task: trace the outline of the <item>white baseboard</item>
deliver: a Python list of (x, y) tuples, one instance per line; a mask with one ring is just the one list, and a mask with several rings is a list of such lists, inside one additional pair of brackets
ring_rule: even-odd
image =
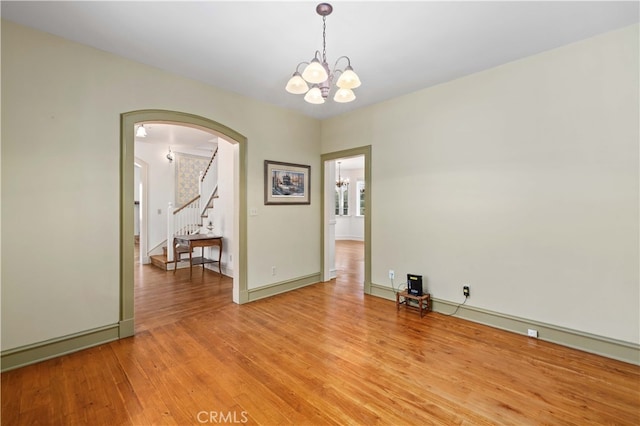
[(335, 240), (340, 241), (364, 241), (364, 237), (362, 236), (337, 236), (336, 235)]

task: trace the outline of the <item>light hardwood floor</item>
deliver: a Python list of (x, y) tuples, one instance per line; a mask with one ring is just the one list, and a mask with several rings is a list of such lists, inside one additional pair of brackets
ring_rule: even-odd
[(362, 294), (361, 243), (339, 242), (338, 279), (241, 306), (231, 303), (231, 280), (211, 271), (195, 272), (191, 282), (185, 269), (175, 275), (146, 265), (136, 270), (136, 336), (2, 374), (2, 424), (88, 425), (213, 424), (225, 423), (318, 425), (489, 424), (532, 425), (640, 424), (640, 367), (635, 366), (431, 312), (421, 319), (415, 311), (397, 311), (394, 302)]

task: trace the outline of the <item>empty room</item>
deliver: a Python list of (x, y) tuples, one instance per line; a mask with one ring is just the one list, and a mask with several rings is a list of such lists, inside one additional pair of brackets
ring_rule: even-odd
[(640, 4), (636, 1), (477, 2), (449, 1), (223, 2), (1, 1), (1, 416), (3, 425), (372, 424), (636, 425), (640, 423)]

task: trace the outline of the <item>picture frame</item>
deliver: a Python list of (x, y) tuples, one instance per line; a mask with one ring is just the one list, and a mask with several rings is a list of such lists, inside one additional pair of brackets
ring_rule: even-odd
[(310, 204), (310, 176), (311, 166), (268, 160), (264, 160), (264, 205), (291, 205)]

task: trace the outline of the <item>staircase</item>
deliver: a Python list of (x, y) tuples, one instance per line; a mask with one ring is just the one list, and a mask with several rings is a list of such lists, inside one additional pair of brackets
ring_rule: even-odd
[[(183, 235), (203, 233), (209, 232), (209, 227), (212, 223), (210, 216), (214, 207), (214, 201), (218, 196), (217, 176), (218, 172), (217, 162), (217, 147), (205, 170), (200, 174), (199, 185), (199, 195), (182, 206), (174, 208), (171, 202), (168, 207), (167, 238), (162, 248), (163, 254), (154, 255), (150, 256), (151, 263), (164, 270), (173, 270), (175, 263), (172, 242), (175, 235)], [(177, 267), (188, 267), (188, 249), (184, 247), (177, 247), (178, 259)], [(179, 261), (187, 256), (187, 262)]]
[[(154, 255), (150, 256), (151, 263), (155, 266), (161, 269), (166, 270), (173, 269), (168, 266), (172, 265), (176, 262), (168, 260), (167, 249), (166, 245), (162, 247), (163, 253), (162, 255)], [(188, 249), (182, 248), (178, 248), (178, 253), (181, 258), (183, 253), (188, 255)]]

